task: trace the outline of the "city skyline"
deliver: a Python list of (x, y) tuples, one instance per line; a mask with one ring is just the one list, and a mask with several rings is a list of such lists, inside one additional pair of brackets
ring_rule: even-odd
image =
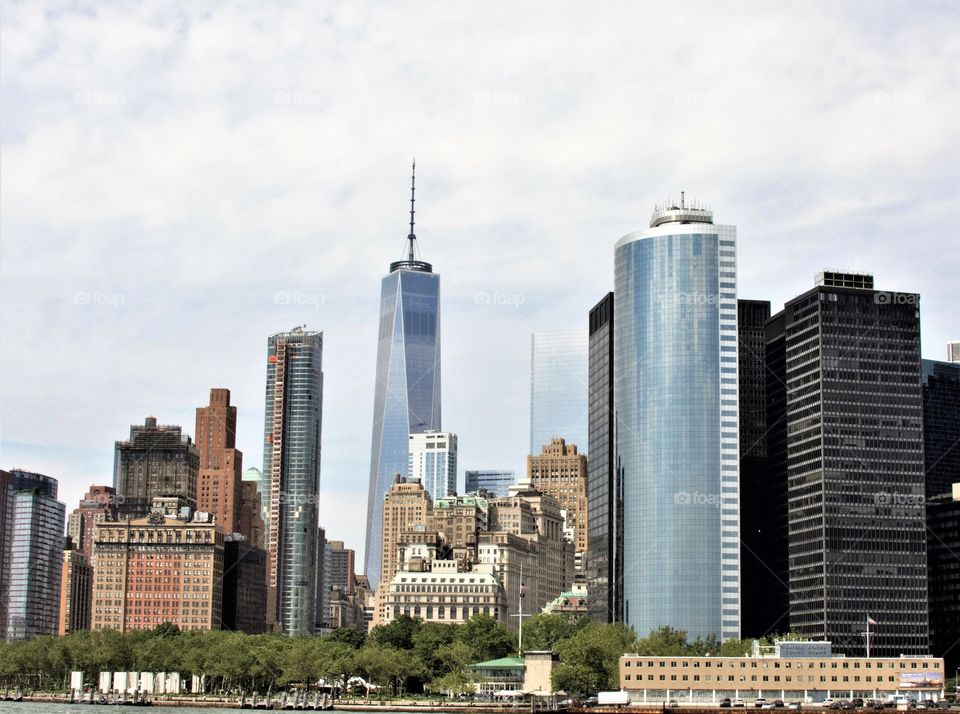
[[(535, 10), (517, 9), (513, 23), (497, 10), (484, 17), (450, 7), (437, 20), (452, 28), (475, 22), (478, 34), (463, 49), (396, 11), (333, 11), (334, 25), (355, 28), (363, 43), (386, 32), (411, 63), (368, 82), (349, 81), (382, 68), (377, 57), (335, 32), (291, 51), (276, 44), (272, 29), (314, 39), (324, 32), (303, 7), (278, 12), (275, 24), (258, 13), (191, 15), (189, 10), (136, 14), (98, 8), (96, 25), (69, 10), (47, 17), (29, 7), (5, 7), (6, 21), (18, 34), (3, 50), (3, 204), (0, 463), (49, 474), (60, 481), (61, 501), (73, 505), (91, 484), (111, 483), (113, 441), (149, 413), (190, 433), (195, 408), (214, 386), (228, 387), (239, 410), (237, 444), (249, 464), (261, 464), (263, 336), (303, 323), (324, 331), (327, 386), (320, 524), (359, 553), (365, 544), (355, 505), (366, 497), (376, 336), (377, 289), (385, 258), (399, 257), (396, 223), (404, 208), (409, 156), (420, 157), (430, 258), (444, 272), (444, 418), (461, 436), (461, 469), (494, 465), (522, 472), (527, 450), (529, 334), (539, 330), (586, 329), (586, 313), (613, 285), (613, 244), (620, 235), (643, 228), (650, 209), (666, 193), (708, 196), (739, 229), (738, 296), (770, 301), (776, 312), (826, 267), (873, 272), (880, 283), (921, 294), (923, 358), (945, 360), (947, 340), (957, 338), (952, 276), (958, 273), (956, 171), (949, 118), (959, 112), (950, 72), (926, 61), (931, 46), (947, 46), (945, 7), (930, 2), (907, 12), (898, 6), (836, 7), (818, 13), (804, 6), (750, 13), (755, 30), (744, 34), (740, 12), (709, 14), (726, 59), (718, 77), (711, 52), (678, 35), (654, 37), (633, 58), (614, 51), (641, 10), (614, 23), (612, 9), (560, 12), (534, 28)], [(659, 16), (671, 25), (702, 24), (702, 12), (680, 4)], [(502, 63), (469, 58), (496, 38), (510, 48)], [(208, 69), (194, 58), (197, 42), (229, 54)], [(234, 23), (249, 41), (242, 52), (220, 40)], [(60, 72), (73, 51), (85, 69), (77, 74)], [(368, 110), (388, 100), (396, 109), (387, 120)], [(272, 56), (263, 74), (250, 72), (256, 54)], [(677, 65), (675, 73), (648, 68), (664, 56)], [(704, 113), (714, 116), (713, 132), (698, 132)], [(750, 86), (733, 80), (743, 68), (752, 72)], [(341, 142), (311, 141), (325, 133), (340, 133)], [(563, 48), (553, 69), (539, 61)], [(47, 396), (55, 394), (60, 408), (51, 419)], [(370, 117), (350, 128), (342, 116)]]

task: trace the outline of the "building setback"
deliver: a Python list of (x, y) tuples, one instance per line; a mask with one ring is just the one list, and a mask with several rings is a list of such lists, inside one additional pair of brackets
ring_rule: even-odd
[(499, 469), (488, 469), (484, 470), (465, 470), (465, 493), (477, 493), (485, 490), (490, 496), (499, 497), (504, 497), (508, 495), (510, 486), (515, 485), (517, 481), (515, 470)]
[(57, 498), (58, 484), (55, 478), (14, 468), (10, 473), (7, 504), (9, 524), (7, 554), (7, 578), (4, 591), (0, 596), (6, 605), (5, 636), (7, 640), (20, 640), (42, 635), (54, 635), (58, 632), (65, 506)]
[(565, 438), (569, 443), (583, 445), (587, 443), (588, 421), (587, 413), (588, 403), (588, 363), (587, 333), (578, 331), (537, 332), (531, 335), (530, 455), (537, 454), (542, 446), (550, 443), (554, 437)]
[(150, 629), (169, 621), (183, 630), (208, 630), (221, 628), (222, 587), (224, 571), (224, 533), (210, 519), (202, 522), (182, 519), (156, 510), (144, 518), (95, 524), (93, 569), (92, 630), (113, 629), (121, 632)]
[(412, 190), (407, 259), (391, 263), (389, 274), (382, 279), (381, 288), (377, 358), (364, 565), (372, 587), (376, 588), (382, 568), (381, 539), (384, 497), (393, 484), (395, 474), (407, 474), (409, 436), (431, 430), (439, 431), (441, 427), (440, 307), (440, 276), (434, 273), (432, 265), (417, 258), (414, 225), (414, 199)]
[(786, 481), (788, 494), (790, 629), (815, 639), (831, 640), (836, 650), (851, 656), (865, 654), (866, 617), (872, 617), (871, 655), (925, 654), (928, 650), (928, 626), (919, 298), (916, 294), (875, 291), (870, 275), (826, 272), (819, 276), (815, 287), (790, 301), (768, 323), (768, 367), (785, 387), (785, 399), (771, 402), (767, 420), (784, 425), (786, 438), (770, 439), (771, 478)]
[(739, 435), (736, 270), (736, 227), (715, 224), (710, 210), (688, 206), (682, 198), (679, 204), (655, 209), (648, 228), (622, 237), (615, 247), (614, 401), (618, 466), (622, 469), (623, 521), (623, 621), (641, 635), (665, 625), (686, 631), (691, 637), (714, 635), (723, 639), (740, 636)]
[(323, 334), (298, 327), (289, 332), (274, 334), (268, 338), (265, 410), (263, 474), (270, 488), (267, 528), (268, 577), (267, 624), (293, 636), (312, 634), (315, 628), (317, 588), (316, 577), (322, 545), (318, 540), (318, 496), (319, 492), (323, 383), (322, 360)]
[[(236, 447), (237, 407), (230, 405), (230, 389), (212, 387), (208, 406), (196, 408), (196, 425), (195, 438), (200, 460), (197, 488), (197, 511), (211, 513), (226, 533), (240, 532), (241, 510), (242, 453)], [(249, 538), (249, 533), (243, 533)]]
[(587, 580), (589, 616), (596, 622), (622, 622), (622, 492), (615, 454), (614, 371), (614, 293), (610, 292), (589, 311), (588, 371), (589, 375), (589, 434), (587, 470), (588, 536)]
[[(738, 349), (740, 433), (742, 612), (742, 632), (744, 637), (759, 637), (787, 631), (789, 627), (789, 590), (787, 584), (787, 511), (786, 482), (782, 479), (769, 478), (767, 445), (771, 432), (767, 416), (768, 381), (766, 341), (766, 323), (770, 316), (769, 301), (738, 300)], [(774, 394), (782, 394), (782, 385), (773, 384), (769, 387)], [(779, 424), (771, 424), (773, 434), (780, 438)]]
[(408, 479), (420, 480), (434, 501), (456, 493), (457, 459), (458, 440), (456, 433), (427, 431), (409, 435), (409, 462), (407, 472)]
[(399, 548), (403, 533), (417, 526), (425, 527), (431, 525), (432, 511), (432, 502), (428, 493), (420, 482), (408, 482), (397, 475), (394, 483), (385, 496), (381, 510), (382, 518), (381, 546), (380, 551), (383, 555), (380, 568), (379, 581), (389, 585), (400, 564)]
[(129, 440), (115, 442), (114, 484), (118, 497), (118, 508), (125, 515), (142, 516), (148, 513), (153, 498), (159, 496), (176, 496), (182, 498), (190, 508), (196, 506), (196, 490), (199, 466), (199, 454), (190, 437), (183, 435), (180, 426), (168, 425), (158, 425), (155, 416), (146, 418), (143, 426), (131, 425)]
[(565, 442), (564, 438), (553, 438), (549, 444), (543, 446), (540, 454), (528, 456), (527, 463), (528, 478), (532, 487), (544, 494), (550, 495), (558, 500), (563, 515), (565, 539), (574, 544), (574, 573), (577, 578), (584, 579), (584, 566), (588, 545), (587, 470), (587, 457), (579, 453), (575, 444)]

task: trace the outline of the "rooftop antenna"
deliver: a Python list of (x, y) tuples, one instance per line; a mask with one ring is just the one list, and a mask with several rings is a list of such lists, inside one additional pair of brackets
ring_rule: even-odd
[(414, 230), (415, 216), (415, 157), (412, 163), (411, 195), (410, 204), (411, 204), (410, 213), (410, 232), (408, 236), (409, 246), (409, 261), (412, 262), (415, 260), (415, 242), (416, 238)]
[(681, 200), (680, 205), (681, 209), (685, 208), (685, 191), (681, 191)]

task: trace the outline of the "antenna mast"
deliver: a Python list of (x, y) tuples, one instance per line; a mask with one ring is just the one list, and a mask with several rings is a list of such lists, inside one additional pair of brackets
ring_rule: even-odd
[(408, 236), (409, 246), (409, 261), (413, 262), (415, 259), (415, 242), (416, 238), (414, 229), (415, 219), (415, 157), (412, 163), (412, 168), (410, 210), (410, 232)]

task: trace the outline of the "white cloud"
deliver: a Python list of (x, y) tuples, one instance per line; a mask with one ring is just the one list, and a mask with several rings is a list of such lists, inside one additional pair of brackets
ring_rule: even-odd
[[(954, 279), (958, 268), (958, 54), (956, 15), (949, 3), (653, 3), (396, 6), (359, 3), (208, 6), (153, 4), (3, 4), (0, 78), (2, 177), (2, 464), (37, 467), (38, 453), (62, 454), (39, 464), (62, 479), (62, 493), (71, 505), (91, 481), (109, 481), (112, 443), (149, 412), (193, 431), (193, 412), (213, 385), (231, 387), (241, 415), (240, 441), (249, 465), (259, 465), (265, 336), (302, 322), (326, 330), (323, 486), (338, 507), (320, 509), (329, 526), (350, 493), (365, 504), (379, 278), (404, 247), (408, 159), (418, 157), (418, 233), (423, 254), (443, 276), (444, 427), (460, 432), (461, 467), (522, 467), (527, 435), (529, 331), (585, 324), (586, 312), (612, 284), (612, 245), (623, 233), (643, 227), (653, 203), (684, 190), (713, 205), (719, 221), (739, 226), (741, 294), (780, 303), (812, 285), (813, 274), (827, 266), (875, 271), (881, 286), (923, 293), (924, 353), (941, 358), (945, 339), (957, 336)], [(524, 296), (523, 305), (482, 306), (473, 302), (477, 291)], [(363, 525), (350, 519), (329, 532), (361, 549)], [(274, 301), (283, 292), (324, 297), (297, 305)]]

